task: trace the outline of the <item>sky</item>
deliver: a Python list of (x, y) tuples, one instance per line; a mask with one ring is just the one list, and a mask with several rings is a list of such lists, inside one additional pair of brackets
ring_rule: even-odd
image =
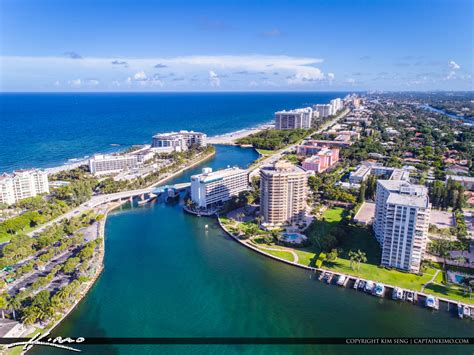
[(399, 91), (474, 90), (473, 79), (473, 0), (363, 0), (221, 1), (81, 0), (0, 0), (0, 92), (153, 91), (325, 91), (392, 90)]

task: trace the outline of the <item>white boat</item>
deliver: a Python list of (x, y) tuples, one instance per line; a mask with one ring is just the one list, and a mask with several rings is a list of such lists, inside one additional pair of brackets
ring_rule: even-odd
[(357, 279), (356, 278), (353, 288), (357, 290), (359, 283), (359, 281), (361, 280)]
[(410, 291), (406, 291), (405, 294), (406, 300), (409, 302), (414, 302), (414, 293)]
[(364, 291), (368, 293), (371, 293), (374, 287), (374, 282), (369, 280), (369, 281), (366, 282), (365, 286)]
[(365, 288), (365, 284), (366, 284), (364, 280), (359, 280), (358, 288), (362, 290)]
[(463, 305), (459, 303), (457, 306), (458, 313), (458, 317), (462, 319), (464, 316), (464, 311), (463, 307), (464, 309)]
[(374, 290), (373, 288), (373, 294), (379, 297), (383, 297), (384, 295), (385, 288), (383, 284), (382, 283), (377, 283), (375, 286)]
[(431, 295), (428, 295), (426, 298), (425, 302), (425, 306), (428, 308), (436, 309), (437, 310), (439, 306), (438, 299)]
[(463, 306), (463, 313), (464, 317), (468, 317), (467, 318), (471, 317), (471, 310), (469, 306)]
[(340, 275), (337, 281), (337, 285), (341, 286), (345, 286), (344, 285), (346, 279), (346, 276), (344, 275)]
[(403, 298), (403, 290), (401, 288), (397, 287), (395, 287), (392, 292), (392, 299), (395, 300), (402, 300)]

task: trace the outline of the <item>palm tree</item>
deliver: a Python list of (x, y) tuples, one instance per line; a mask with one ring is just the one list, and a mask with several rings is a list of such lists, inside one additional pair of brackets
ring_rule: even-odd
[(354, 264), (356, 263), (357, 259), (357, 253), (351, 250), (348, 253), (348, 255), (350, 259), (350, 265), (353, 270), (354, 270)]
[(257, 224), (259, 227), (262, 222), (263, 220), (263, 217), (260, 215), (256, 217)]
[(18, 298), (13, 296), (14, 297), (9, 297), (7, 300), (7, 307), (11, 309), (12, 311), (13, 317), (15, 321), (16, 319), (16, 310), (18, 310), (21, 306), (21, 302)]
[(2, 315), (2, 319), (6, 318), (4, 316), (4, 311), (7, 306), (7, 301), (5, 296), (3, 295), (1, 296), (0, 297), (0, 307)]
[(357, 253), (357, 259), (358, 271), (360, 268), (360, 264), (363, 263), (367, 262), (367, 260), (366, 253), (361, 251), (362, 250), (358, 250)]

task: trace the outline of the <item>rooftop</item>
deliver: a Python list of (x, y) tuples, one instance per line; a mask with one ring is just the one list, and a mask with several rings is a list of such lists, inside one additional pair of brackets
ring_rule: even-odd
[(202, 174), (193, 175), (190, 179), (198, 179), (202, 182), (204, 183), (208, 183), (218, 179), (222, 179), (226, 177), (232, 176), (236, 174), (243, 173), (247, 173), (247, 171), (243, 169), (236, 167), (231, 167), (229, 168), (228, 168), (216, 171), (209, 170), (203, 169), (204, 170)]

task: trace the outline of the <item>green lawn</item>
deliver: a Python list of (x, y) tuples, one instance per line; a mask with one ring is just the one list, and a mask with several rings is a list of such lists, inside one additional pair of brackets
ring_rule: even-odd
[(262, 155), (271, 155), (277, 152), (277, 150), (273, 150), (261, 149), (256, 149), (257, 152)]
[(258, 248), (265, 252), (272, 255), (292, 262), (294, 261), (294, 257), (293, 256), (290, 252), (286, 251), (281, 251), (267, 250), (262, 248)]

